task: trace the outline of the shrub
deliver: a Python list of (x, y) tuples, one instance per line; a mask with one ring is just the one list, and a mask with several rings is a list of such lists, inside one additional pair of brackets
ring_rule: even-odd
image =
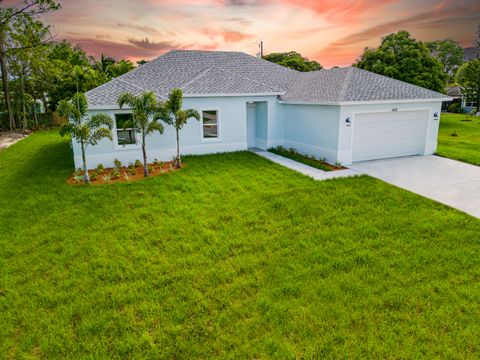
[(96, 171), (99, 175), (104, 173), (105, 169), (103, 164), (101, 163), (99, 163), (95, 169)]
[(458, 103), (453, 103), (448, 106), (448, 111), (452, 113), (456, 113), (460, 112), (460, 103), (456, 102)]
[(155, 169), (153, 165), (149, 164), (147, 167), (148, 172), (152, 174), (155, 172)]
[(90, 180), (92, 180), (93, 181), (97, 179), (99, 174), (98, 173), (97, 171), (93, 171), (90, 175)]
[(73, 176), (73, 181), (77, 184), (82, 183), (84, 179), (83, 180), (83, 175), (77, 175), (79, 174)]
[(118, 168), (114, 168), (110, 173), (111, 178), (114, 179), (119, 179), (120, 177), (120, 172)]
[(336, 168), (340, 168), (342, 165), (342, 163), (338, 160), (337, 160), (334, 165)]
[(136, 173), (137, 173), (135, 168), (133, 167), (129, 167), (127, 171), (128, 175), (129, 175), (131, 176), (136, 175)]
[(130, 177), (127, 172), (125, 172), (123, 173), (123, 177), (126, 181), (130, 180)]
[(137, 167), (142, 167), (143, 165), (141, 161), (137, 159), (138, 160), (135, 160), (134, 166)]
[(115, 168), (120, 169), (122, 165), (122, 162), (118, 159), (114, 159), (114, 164)]
[(156, 157), (153, 162), (154, 167), (155, 166), (157, 166), (161, 163), (160, 162)]
[(134, 164), (135, 163), (129, 162), (128, 167), (128, 169), (131, 169), (135, 167)]
[(111, 174), (104, 174), (106, 175), (102, 176), (102, 180), (106, 183), (111, 183), (111, 179), (112, 179), (110, 175)]
[(454, 137), (458, 137), (458, 135), (455, 129), (452, 134), (450, 136)]

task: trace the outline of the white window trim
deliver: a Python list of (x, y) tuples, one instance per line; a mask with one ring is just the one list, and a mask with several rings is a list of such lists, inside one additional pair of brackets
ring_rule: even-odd
[[(200, 131), (201, 143), (205, 143), (220, 142), (222, 137), (221, 132), (222, 127), (221, 124), (221, 112), (219, 108), (211, 107), (207, 107), (205, 108), (199, 109), (200, 115), (201, 116), (200, 123), (201, 121), (200, 127)], [(217, 137), (215, 138), (204, 138), (204, 134), (203, 130), (204, 126), (203, 121), (203, 112), (206, 111), (216, 111), (217, 113)]]
[[(113, 112), (113, 124), (114, 122), (113, 130), (113, 137), (114, 149), (117, 150), (135, 150), (140, 148), (140, 146), (139, 142), (137, 138), (137, 134), (138, 133), (134, 132), (135, 141), (135, 144), (121, 145), (118, 144), (118, 140), (117, 131), (118, 131), (116, 123), (116, 119), (115, 115), (118, 114), (130, 114), (133, 112), (130, 110), (117, 110)], [(119, 129), (122, 130), (124, 129)]]

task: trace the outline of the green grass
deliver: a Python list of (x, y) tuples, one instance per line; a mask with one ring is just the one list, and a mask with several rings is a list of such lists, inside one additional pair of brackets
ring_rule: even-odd
[[(462, 161), (476, 165), (480, 165), (480, 117), (469, 117), (464, 114), (441, 114), (437, 153), (438, 155)], [(455, 131), (458, 136), (454, 137), (450, 136)], [(466, 119), (472, 121), (461, 121)]]
[(442, 205), (368, 177), (362, 177), (316, 182), (248, 152), (184, 158), (188, 166), (179, 172), (140, 181), (100, 186), (69, 186), (64, 182), (73, 169), (68, 142), (53, 132), (39, 132), (0, 152), (0, 358), (91, 359), (160, 358), (170, 359), (227, 358), (478, 358), (480, 353), (480, 221)]
[(287, 158), (291, 159), (310, 166), (325, 171), (331, 171), (332, 169), (331, 167), (327, 166), (325, 162), (319, 159), (313, 158), (307, 155), (300, 154), (294, 149), (288, 149), (281, 146), (270, 148), (269, 147), (268, 151)]

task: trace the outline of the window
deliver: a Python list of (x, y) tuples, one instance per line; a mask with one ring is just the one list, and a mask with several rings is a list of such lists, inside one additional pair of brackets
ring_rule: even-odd
[(202, 111), (203, 131), (203, 138), (206, 139), (218, 139), (218, 112), (215, 110), (205, 110), (207, 111)]
[(124, 145), (122, 146), (134, 144), (136, 143), (134, 130), (130, 128), (124, 128), (125, 122), (132, 118), (132, 114), (128, 113), (124, 113), (122, 114), (115, 114), (116, 127), (117, 131), (117, 139), (118, 145)]
[(476, 107), (477, 105), (477, 103), (475, 99), (473, 99), (467, 98), (466, 101), (465, 106), (468, 107)]

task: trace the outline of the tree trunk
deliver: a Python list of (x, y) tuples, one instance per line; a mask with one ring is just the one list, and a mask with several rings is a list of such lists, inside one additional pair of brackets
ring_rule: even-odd
[(5, 52), (2, 40), (3, 40), (0, 35), (0, 65), (2, 78), (2, 82), (5, 101), (7, 112), (8, 113), (10, 130), (13, 131), (15, 128), (15, 122), (12, 109), (9, 89), (8, 76), (7, 66)]
[(176, 137), (177, 153), (177, 157), (176, 157), (174, 166), (177, 168), (180, 168), (181, 166), (181, 160), (179, 146), (179, 132), (177, 128), (176, 131)]
[(144, 177), (148, 177), (149, 175), (147, 165), (147, 157), (145, 145), (145, 135), (143, 135), (142, 138), (142, 150), (143, 154), (144, 170)]
[(38, 117), (37, 118), (36, 103), (36, 99), (34, 96), (33, 103), (33, 116), (35, 121), (35, 125), (37, 129), (39, 128)]
[(89, 184), (90, 182), (90, 180), (87, 167), (86, 156), (86, 147), (83, 141), (83, 139), (81, 142), (82, 158), (83, 163), (84, 179), (85, 184)]
[(22, 65), (22, 69), (20, 73), (21, 94), (21, 99), (22, 119), (22, 125), (23, 131), (24, 133), (27, 129), (27, 120), (26, 113), (25, 98), (25, 94), (23, 66)]

